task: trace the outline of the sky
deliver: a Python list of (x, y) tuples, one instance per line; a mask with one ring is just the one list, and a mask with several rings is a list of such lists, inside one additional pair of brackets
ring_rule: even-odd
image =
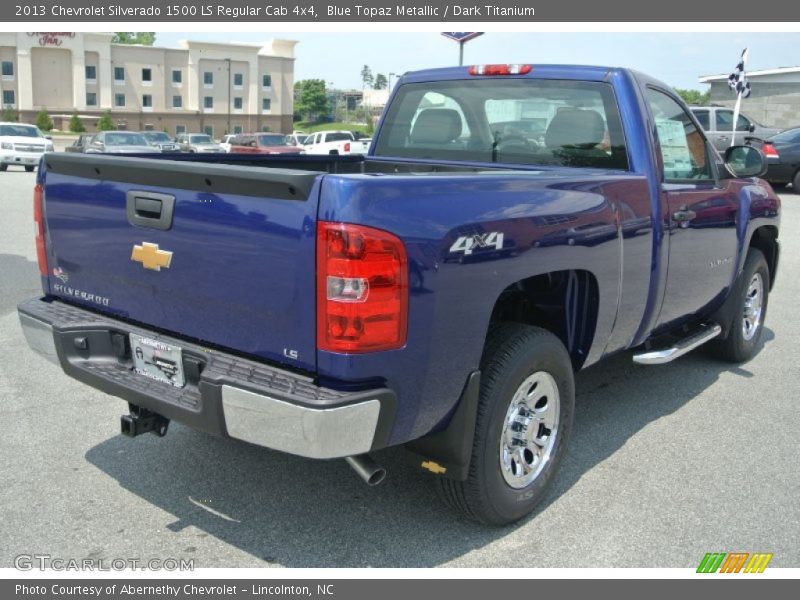
[[(628, 67), (640, 70), (675, 87), (705, 91), (707, 86), (696, 81), (701, 75), (730, 73), (735, 67), (743, 48), (749, 47), (748, 71), (800, 65), (800, 33), (585, 33), (518, 33), (488, 32), (465, 46), (465, 64), (506, 63), (543, 63), (581, 64)], [(295, 79), (320, 78), (337, 88), (361, 88), (360, 70), (367, 63), (374, 73), (399, 74), (410, 70), (457, 65), (459, 45), (434, 32), (420, 33), (340, 33), (318, 32), (280, 33), (258, 32), (172, 33), (158, 32), (155, 45), (174, 47), (183, 39), (223, 42), (263, 42), (276, 37), (297, 40), (296, 52)]]

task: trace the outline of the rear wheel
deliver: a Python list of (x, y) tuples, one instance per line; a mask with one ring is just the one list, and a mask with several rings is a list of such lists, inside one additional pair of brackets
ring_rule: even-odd
[(795, 173), (792, 183), (793, 189), (794, 192), (800, 194), (800, 169), (799, 171)]
[(734, 291), (738, 296), (735, 300), (739, 307), (730, 326), (728, 337), (723, 340), (712, 340), (708, 348), (712, 354), (724, 360), (737, 363), (748, 360), (756, 353), (763, 331), (763, 325), (767, 310), (770, 282), (769, 269), (763, 253), (755, 248), (751, 248), (748, 252), (740, 279)]
[(0, 172), (5, 171), (7, 171), (8, 165), (6, 164), (0, 164)]
[(33, 172), (35, 167), (33, 166), (25, 166), (25, 171), (28, 172)]
[(482, 367), (481, 391), (469, 473), (466, 481), (438, 480), (442, 497), (447, 504), (472, 519), (488, 524), (501, 525), (513, 522), (529, 514), (542, 498), (559, 465), (565, 450), (571, 428), (574, 409), (574, 385), (572, 367), (568, 353), (559, 339), (545, 329), (517, 324), (502, 324), (493, 328), (487, 341)]

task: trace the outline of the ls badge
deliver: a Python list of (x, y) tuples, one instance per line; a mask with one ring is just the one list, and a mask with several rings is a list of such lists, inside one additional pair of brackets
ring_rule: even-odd
[(131, 257), (132, 261), (141, 263), (145, 269), (160, 271), (162, 267), (169, 268), (172, 258), (173, 252), (159, 249), (158, 244), (143, 242), (142, 245), (134, 245)]

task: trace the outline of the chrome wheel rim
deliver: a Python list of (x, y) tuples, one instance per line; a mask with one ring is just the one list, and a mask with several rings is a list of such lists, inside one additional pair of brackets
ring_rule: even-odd
[(539, 476), (551, 458), (557, 437), (560, 409), (560, 397), (555, 379), (547, 372), (539, 371), (526, 378), (519, 387), (513, 396), (504, 419), (500, 442), (500, 462), (502, 475), (507, 484), (513, 488), (518, 489), (528, 486)]
[(755, 273), (752, 278), (748, 286), (743, 308), (742, 331), (744, 339), (748, 341), (752, 340), (756, 334), (761, 324), (763, 305), (764, 292), (763, 285), (763, 279), (759, 273)]

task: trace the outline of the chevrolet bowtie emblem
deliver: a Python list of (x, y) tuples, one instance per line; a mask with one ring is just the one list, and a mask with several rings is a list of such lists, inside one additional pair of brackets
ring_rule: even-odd
[(134, 245), (130, 260), (141, 263), (145, 269), (160, 271), (162, 267), (169, 268), (172, 258), (173, 253), (170, 251), (160, 250), (158, 244), (143, 242), (142, 245)]

